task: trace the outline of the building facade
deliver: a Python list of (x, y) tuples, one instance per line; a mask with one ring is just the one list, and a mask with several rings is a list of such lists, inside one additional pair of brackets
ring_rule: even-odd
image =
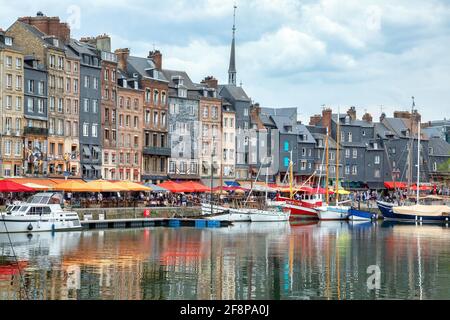
[(47, 73), (42, 63), (32, 56), (26, 56), (24, 62), (24, 76), (25, 80), (24, 97), (24, 174), (27, 176), (44, 177), (48, 171), (47, 153), (48, 147), (48, 126), (47, 83)]
[(24, 55), (16, 45), (14, 37), (1, 31), (0, 34), (0, 89), (1, 125), (0, 129), (1, 135), (0, 143), (1, 147), (0, 161), (0, 171), (2, 175), (6, 177), (19, 176), (23, 175), (23, 159), (24, 155), (23, 148), (23, 131), (24, 113), (23, 109), (24, 93)]
[(102, 172), (102, 149), (101, 113), (100, 109), (101, 99), (101, 87), (100, 83), (101, 73), (101, 57), (100, 52), (95, 46), (72, 39), (68, 45), (72, 52), (77, 55), (80, 60), (80, 101), (79, 120), (80, 160), (83, 179), (96, 179), (101, 178)]
[(117, 150), (119, 158), (118, 169), (119, 180), (135, 181), (136, 182), (141, 181), (141, 171), (143, 131), (143, 117), (142, 119), (143, 110), (144, 91), (139, 88), (139, 83), (137, 78), (129, 78), (123, 72), (119, 72), (117, 91), (119, 101), (117, 109), (118, 119), (118, 146)]

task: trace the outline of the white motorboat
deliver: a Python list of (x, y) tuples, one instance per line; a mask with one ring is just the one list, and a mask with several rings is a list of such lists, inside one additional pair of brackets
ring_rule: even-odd
[(252, 222), (272, 222), (289, 221), (290, 217), (290, 213), (289, 209), (284, 211), (279, 209), (277, 210), (265, 210), (249, 209), (250, 214), (250, 218)]
[(212, 206), (212, 212), (211, 209), (211, 205), (209, 204), (202, 203), (202, 214), (206, 220), (215, 220), (235, 222), (247, 222), (251, 221), (249, 212), (245, 209), (239, 209), (231, 208), (215, 205)]
[(318, 207), (316, 208), (318, 213), (319, 220), (346, 220), (348, 219), (350, 207), (346, 206), (329, 206), (325, 205), (325, 206)]
[(57, 231), (82, 230), (82, 227), (77, 213), (63, 210), (60, 204), (60, 199), (57, 193), (38, 193), (30, 198), (27, 202), (19, 202), (8, 206), (5, 212), (0, 213), (0, 233), (23, 233)]

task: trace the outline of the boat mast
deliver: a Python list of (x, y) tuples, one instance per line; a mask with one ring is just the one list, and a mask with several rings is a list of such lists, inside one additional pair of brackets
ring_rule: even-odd
[(269, 171), (269, 167), (267, 164), (266, 173), (266, 186), (265, 199), (265, 203), (267, 206), (268, 194), (268, 177)]
[(326, 175), (325, 184), (326, 196), (326, 200), (327, 206), (329, 203), (329, 191), (328, 187), (329, 181), (329, 167), (328, 169), (329, 163), (329, 140), (328, 142), (329, 135), (328, 128), (327, 126), (326, 135), (326, 144), (325, 148), (326, 158)]
[(211, 148), (212, 146), (211, 159), (211, 183), (210, 196), (211, 214), (213, 214), (213, 158), (215, 149), (214, 148), (215, 137), (213, 135), (212, 139), (212, 143)]
[(290, 192), (290, 199), (292, 200), (294, 196), (293, 187), (293, 162), (292, 158), (293, 154), (293, 150), (291, 150), (290, 153), (290, 163), (289, 174)]
[(336, 141), (337, 145), (336, 158), (336, 189), (335, 187), (336, 195), (336, 206), (338, 206), (339, 202), (339, 164), (340, 158), (339, 160), (340, 146), (340, 110), (338, 107), (337, 126), (337, 137)]
[(418, 141), (417, 160), (417, 183), (416, 200), (416, 204), (419, 204), (419, 196), (420, 178), (420, 150), (421, 138), (420, 133), (421, 135), (421, 128), (419, 120), (418, 123)]
[(410, 129), (409, 127), (410, 133), (409, 131), (410, 137), (408, 155), (408, 194), (411, 195), (412, 188), (413, 164), (413, 145), (414, 141), (413, 132), (413, 116), (415, 104), (415, 99), (413, 95), (412, 99), (412, 103), (410, 119)]

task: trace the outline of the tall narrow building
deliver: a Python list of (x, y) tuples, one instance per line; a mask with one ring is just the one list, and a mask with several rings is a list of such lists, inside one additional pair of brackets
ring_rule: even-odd
[(1, 113), (0, 120), (0, 175), (5, 177), (18, 176), (22, 175), (23, 157), (23, 133), (22, 129), (23, 117), (23, 102), (24, 92), (23, 88), (24, 78), (24, 68), (23, 66), (24, 56), (17, 45), (14, 37), (6, 34), (0, 30), (0, 109)]

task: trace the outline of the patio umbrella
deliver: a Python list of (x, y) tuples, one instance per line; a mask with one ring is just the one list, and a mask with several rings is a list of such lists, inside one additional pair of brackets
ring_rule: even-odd
[(149, 183), (145, 183), (144, 185), (152, 189), (152, 192), (168, 192), (170, 191), (159, 186)]
[(68, 180), (64, 182), (59, 184), (54, 187), (54, 190), (69, 192), (86, 192), (86, 185), (88, 184), (83, 181), (75, 180)]
[(127, 189), (119, 185), (117, 185), (108, 181), (104, 180), (97, 180), (93, 181), (87, 182), (85, 186), (86, 192), (113, 192), (124, 191), (128, 191)]
[(158, 186), (170, 191), (170, 192), (174, 193), (193, 192), (188, 188), (179, 183), (177, 183), (173, 181), (166, 181), (162, 183), (158, 185)]
[(186, 182), (182, 182), (181, 185), (182, 185), (190, 190), (186, 192), (207, 192), (211, 191), (211, 188), (207, 187), (204, 185), (200, 183), (192, 181), (188, 181)]
[(35, 192), (36, 190), (27, 186), (11, 181), (7, 180), (1, 180), (0, 183), (0, 192)]
[(120, 185), (118, 186), (128, 189), (123, 191), (146, 191), (148, 192), (153, 190), (149, 187), (136, 183), (134, 183), (130, 181), (117, 181), (119, 182), (115, 182), (114, 185)]
[(23, 186), (25, 186), (38, 190), (47, 190), (51, 189), (51, 187), (43, 185), (36, 184), (31, 182), (28, 183), (23, 184)]

